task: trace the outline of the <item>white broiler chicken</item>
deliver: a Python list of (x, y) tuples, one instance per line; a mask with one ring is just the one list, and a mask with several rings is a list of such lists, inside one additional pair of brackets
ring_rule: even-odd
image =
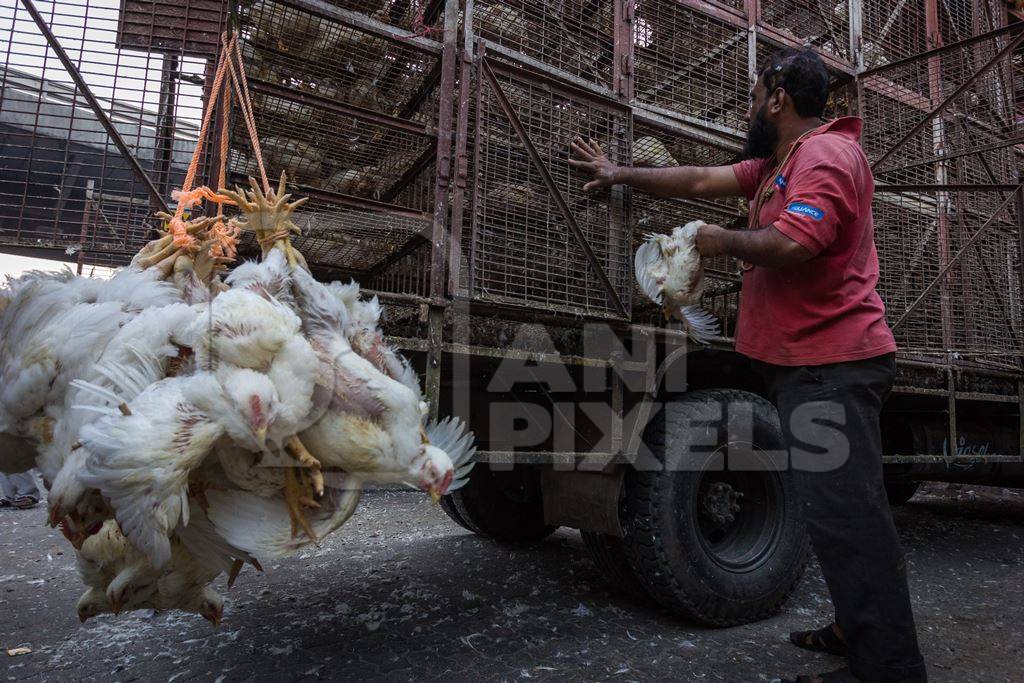
[[(81, 429), (82, 449), (88, 453), (78, 479), (84, 485), (99, 490), (111, 504), (126, 535), (160, 568), (169, 559), (171, 534), (188, 523), (188, 492), (203, 496), (202, 481), (192, 478), (223, 436), (248, 453), (271, 455), (281, 450), (293, 457), (279, 487), (283, 497), (278, 503), (297, 508), (300, 502), (316, 505), (312, 498), (324, 490), (318, 465), (293, 437), (309, 423), (318, 362), (315, 352), (302, 335), (299, 318), (285, 306), (248, 288), (223, 293), (194, 317), (185, 335), (195, 353), (196, 373), (157, 381), (129, 401), (107, 389), (81, 382), (80, 387), (107, 399), (107, 415)], [(309, 469), (312, 495), (293, 476), (296, 465)]]
[(703, 288), (704, 271), (700, 255), (695, 248), (695, 240), (698, 229), (705, 224), (701, 221), (693, 221), (683, 226), (676, 227), (670, 235), (650, 235), (636, 252), (634, 265), (636, 278), (643, 292), (653, 301), (663, 307), (666, 318), (677, 318), (683, 322), (691, 339), (699, 343), (708, 343), (711, 337), (718, 335), (720, 330), (717, 319), (699, 306)]
[[(323, 469), (339, 469), (361, 480), (377, 482), (405, 482), (429, 492), (435, 498), (445, 494), (454, 481), (456, 468), (463, 472), (472, 454), (472, 439), (447, 438), (448, 444), (462, 448), (449, 454), (430, 442), (430, 432), (438, 426), (424, 429), (423, 423), (426, 407), (414, 371), (384, 342), (379, 330), (380, 305), (375, 300), (360, 302), (356, 283), (324, 285), (314, 279), (287, 239), (296, 230), (289, 218), (291, 211), (283, 180), (276, 190), (265, 194), (252, 182), (252, 192), (228, 193), (246, 213), (260, 243), (264, 245), (264, 263), (238, 269), (227, 281), (234, 287), (262, 287), (273, 291), (290, 288), (305, 334), (316, 351), (321, 366), (315, 397), (319, 418), (298, 437)], [(448, 422), (442, 431), (462, 433), (462, 422)]]
[(103, 509), (77, 477), (89, 453), (77, 443), (81, 428), (117, 406), (112, 401), (130, 401), (155, 382), (184, 370), (191, 352), (187, 348), (186, 333), (202, 308), (179, 303), (147, 309), (120, 328), (106, 346), (97, 362), (83, 373), (81, 379), (104, 392), (81, 388), (73, 382), (64, 399), (63, 418), (55, 425), (53, 441), (41, 447), (40, 466), (45, 471), (57, 471), (51, 485), (48, 501), (51, 525), (55, 526), (64, 519), (66, 531), (93, 529)]
[[(105, 280), (76, 277), (68, 271), (61, 273), (30, 273), (16, 280), (9, 280), (1, 297), (6, 303), (0, 316), (0, 432), (38, 448), (47, 446), (54, 440), (54, 431), (66, 410), (65, 393), (71, 381), (82, 376), (97, 360), (108, 342), (122, 326), (144, 310), (180, 301), (180, 293), (154, 271), (128, 268)], [(61, 457), (42, 457), (39, 465), (45, 481), (52, 482), (62, 463)]]
[(81, 622), (102, 613), (115, 613), (122, 607), (108, 598), (108, 588), (123, 571), (132, 571), (131, 567), (144, 559), (140, 553), (132, 547), (114, 519), (108, 519), (102, 525), (99, 531), (85, 538), (76, 556), (76, 564), (79, 577), (87, 589), (78, 600), (77, 613)]

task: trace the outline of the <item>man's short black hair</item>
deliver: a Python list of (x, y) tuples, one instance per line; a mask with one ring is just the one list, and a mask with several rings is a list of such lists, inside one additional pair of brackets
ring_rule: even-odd
[(797, 112), (802, 117), (822, 117), (828, 96), (829, 84), (829, 74), (821, 58), (810, 47), (785, 49), (775, 53), (761, 70), (760, 75), (769, 95), (778, 88), (783, 88), (793, 101)]

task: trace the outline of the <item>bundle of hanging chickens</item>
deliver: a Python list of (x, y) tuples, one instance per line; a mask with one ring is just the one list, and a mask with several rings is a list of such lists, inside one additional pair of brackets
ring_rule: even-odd
[[(167, 232), (107, 281), (37, 272), (9, 281), (0, 296), (0, 470), (16, 471), (37, 465), (49, 489), (49, 519), (75, 547), (79, 574), (86, 588), (77, 605), (78, 618), (141, 609), (190, 611), (219, 624), (224, 602), (210, 584), (223, 573), (231, 586), (243, 567), (285, 557), (339, 529), (354, 512), (364, 483), (408, 483), (437, 499), (464, 484), (474, 451), (473, 437), (457, 419), (425, 424), (426, 404), (414, 370), (381, 336), (379, 301), (362, 297), (357, 283), (316, 282), (290, 238), (298, 232), (291, 216), (304, 200), (290, 201), (283, 174), (278, 188), (209, 192), (205, 198), (238, 205), (233, 219), (164, 217)], [(252, 230), (262, 250), (262, 261), (241, 264), (222, 280), (221, 272), (233, 256), (239, 231)]]

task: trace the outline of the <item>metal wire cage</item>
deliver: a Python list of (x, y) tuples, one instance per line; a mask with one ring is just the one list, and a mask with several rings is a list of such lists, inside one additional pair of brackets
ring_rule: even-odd
[[(828, 116), (858, 111), (866, 121), (862, 145), (874, 166), (876, 239), (881, 262), (880, 287), (900, 343), (908, 350), (976, 355), (1023, 355), (1019, 186), (1024, 37), (998, 0), (684, 0), (475, 0), (458, 4), (437, 0), (194, 0), (184, 5), (158, 0), (54, 0), (38, 4), (43, 20), (96, 97), (117, 135), (107, 132), (20, 0), (0, 0), (0, 47), (5, 50), (0, 108), (0, 247), (75, 251), (80, 262), (122, 263), (149, 238), (151, 213), (180, 182), (198, 134), (200, 116), (223, 28), (237, 31), (265, 161), (272, 176), (287, 172), (291, 192), (309, 196), (297, 244), (319, 275), (358, 278), (363, 285), (415, 303), (450, 294), (488, 305), (647, 322), (652, 310), (635, 292), (630, 264), (641, 234), (697, 219), (736, 223), (746, 210), (740, 202), (663, 201), (628, 191), (583, 194), (584, 177), (568, 165), (569, 143), (577, 134), (600, 141), (615, 162), (638, 165), (729, 163), (741, 145), (750, 86), (759, 61), (780, 47), (809, 45), (821, 54), (834, 78)], [(240, 116), (231, 119), (228, 164), (234, 183), (256, 173), (255, 155)], [(734, 280), (730, 263), (714, 263), (710, 299), (730, 327), (735, 310)], [(124, 150), (137, 159), (152, 188), (132, 169)]]
[(568, 90), (560, 90), (547, 80), (522, 76), (493, 59), (486, 68), (494, 70), (492, 82), (479, 77), (475, 103), (474, 176), (468, 233), (461, 242), (467, 263), (465, 284), (473, 298), (499, 303), (536, 306), (550, 310), (589, 315), (627, 316), (631, 288), (629, 231), (622, 191), (594, 195), (583, 193), (581, 178), (568, 164), (569, 144), (576, 135), (602, 141), (611, 159), (624, 163), (628, 162), (628, 119), (623, 108)]
[[(1021, 265), (1020, 161), (1017, 147), (1022, 140), (1013, 54), (1024, 37), (1020, 25), (1006, 24), (1000, 7), (990, 2), (941, 2), (932, 11), (896, 4), (884, 20), (878, 6), (865, 11), (865, 71), (859, 78), (861, 108), (866, 123), (862, 144), (874, 168), (876, 181), (875, 232), (881, 264), (880, 286), (898, 341), (905, 350), (979, 356), (1004, 356), (1024, 353)], [(878, 48), (870, 60), (869, 37)]]
[[(26, 8), (16, 0), (0, 1), (0, 49), (4, 50), (0, 104), (0, 245), (9, 248), (64, 250), (90, 262), (123, 263), (150, 237), (149, 213), (157, 206), (146, 186), (103, 125)], [(133, 154), (159, 194), (169, 199), (171, 189), (180, 183), (197, 138), (208, 59), (213, 55), (226, 11), (221, 1), (198, 0), (185, 7), (165, 2), (102, 0), (60, 0), (36, 3), (41, 17), (92, 92), (124, 145)]]
[(633, 33), (635, 68), (634, 97), (636, 101), (708, 126), (716, 126), (728, 133), (736, 133), (743, 128), (750, 86), (748, 55), (748, 31), (672, 0), (648, 0), (637, 7)]
[[(292, 191), (312, 197), (304, 213), (303, 234), (295, 243), (312, 265), (360, 276), (371, 287), (375, 278), (423, 245), (433, 219), (440, 45), (423, 39), (411, 40), (401, 26), (424, 20), (422, 2), (356, 2), (323, 8), (311, 4), (257, 0), (239, 5), (236, 22), (263, 158), (272, 177), (286, 172)], [(231, 133), (230, 170), (235, 181), (256, 174), (255, 155), (242, 119), (237, 116)], [(425, 294), (423, 277), (389, 279), (404, 294)], [(431, 22), (441, 3), (433, 3)]]

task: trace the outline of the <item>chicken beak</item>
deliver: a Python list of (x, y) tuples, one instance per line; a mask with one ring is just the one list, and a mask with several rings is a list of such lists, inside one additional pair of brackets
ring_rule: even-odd
[(260, 445), (262, 445), (265, 443), (267, 432), (268, 430), (266, 426), (263, 426), (256, 429), (255, 432), (257, 438)]
[(429, 493), (433, 503), (438, 504), (442, 496), (440, 492), (435, 489), (431, 489)]

